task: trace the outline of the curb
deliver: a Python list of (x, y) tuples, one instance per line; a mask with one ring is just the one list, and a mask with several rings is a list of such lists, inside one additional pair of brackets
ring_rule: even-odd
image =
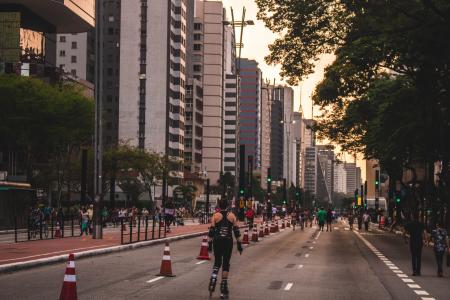
[[(74, 253), (76, 259), (91, 257), (99, 255), (103, 255), (118, 252), (129, 250), (137, 249), (143, 247), (155, 245), (162, 244), (166, 242), (170, 242), (192, 238), (204, 235), (208, 233), (207, 231), (200, 232), (176, 236), (141, 242), (130, 244), (115, 246), (99, 249), (90, 250), (78, 252)], [(47, 265), (53, 264), (64, 261), (67, 261), (68, 254), (61, 255), (45, 258), (29, 261), (0, 265), (0, 274), (5, 273), (10, 273), (16, 271), (29, 269)]]
[[(166, 242), (170, 242), (193, 238), (208, 234), (208, 230), (199, 232), (176, 236), (147, 241), (137, 242), (137, 243), (114, 246), (109, 247), (78, 252), (73, 253), (76, 259), (85, 258), (101, 255), (136, 249), (143, 247), (161, 244)], [(67, 261), (68, 254), (53, 256), (29, 261), (0, 265), (0, 274), (7, 273), (11, 273), (15, 271), (24, 270), (35, 268), (42, 266), (49, 265), (64, 261)], [(248, 227), (243, 225), (238, 227), (242, 228)]]

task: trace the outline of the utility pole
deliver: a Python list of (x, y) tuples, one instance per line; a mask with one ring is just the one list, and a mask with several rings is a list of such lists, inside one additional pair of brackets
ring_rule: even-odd
[(102, 16), (103, 4), (103, 0), (96, 0), (95, 41), (95, 65), (96, 63), (95, 72), (95, 122), (94, 145), (94, 197), (95, 201), (94, 212), (95, 215), (94, 220), (94, 224), (93, 239), (102, 239), (103, 228), (102, 223), (102, 218), (101, 214), (103, 198), (102, 191), (102, 144), (102, 112), (103, 84), (103, 20)]
[(210, 211), (209, 206), (210, 186), (210, 180), (211, 179), (207, 178), (206, 183), (206, 197), (205, 210), (205, 214), (206, 218), (205, 223), (209, 221), (209, 215)]

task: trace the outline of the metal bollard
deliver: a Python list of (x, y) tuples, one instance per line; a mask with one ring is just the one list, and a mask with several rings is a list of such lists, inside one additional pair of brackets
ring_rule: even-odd
[(53, 216), (51, 213), (50, 217), (51, 227), (51, 237), (53, 240), (54, 236), (54, 223)]
[(42, 232), (43, 234), (42, 229), (42, 215), (40, 215), (39, 225), (40, 227), (40, 238), (42, 241)]
[(145, 241), (149, 240), (148, 239), (148, 216), (146, 216), (145, 219)]
[(74, 217), (75, 216), (71, 215), (71, 235), (73, 238), (74, 234)]
[(124, 230), (123, 226), (124, 226), (123, 222), (123, 218), (120, 218), (120, 223), (121, 227), (120, 232), (121, 230), (121, 246), (123, 243), (123, 228)]
[(139, 243), (140, 239), (140, 230), (141, 216), (138, 216), (138, 220), (137, 229), (138, 235), (137, 240)]
[(161, 224), (162, 220), (160, 219), (159, 218), (158, 227), (158, 239), (162, 238), (161, 237)]
[(130, 237), (129, 241), (131, 245), (132, 242), (132, 230), (133, 226), (132, 222), (132, 218), (130, 216), (129, 228), (130, 226)]
[(15, 243), (19, 242), (17, 240), (17, 218), (15, 214), (14, 216), (14, 235)]
[(152, 218), (152, 240), (154, 240), (155, 230), (155, 215), (153, 215)]

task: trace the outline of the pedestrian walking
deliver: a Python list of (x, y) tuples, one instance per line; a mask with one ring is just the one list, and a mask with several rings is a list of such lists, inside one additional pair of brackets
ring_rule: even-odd
[(267, 220), (271, 221), (272, 219), (272, 204), (270, 200), (270, 198), (267, 202), (266, 213), (267, 211)]
[(370, 215), (366, 212), (368, 211), (365, 211), (362, 217), (363, 223), (364, 223), (365, 231), (367, 232), (369, 229)]
[(332, 211), (330, 208), (327, 210), (326, 217), (327, 227), (326, 231), (330, 231), (330, 232), (332, 231), (332, 227), (333, 215)]
[(432, 232), (429, 239), (430, 243), (433, 239), (434, 245), (434, 251), (436, 259), (437, 265), (437, 277), (443, 277), (443, 263), (444, 255), (447, 249), (447, 251), (450, 256), (450, 251), (448, 235), (441, 222), (437, 222), (436, 227)]
[(245, 217), (246, 217), (248, 223), (249, 229), (251, 229), (253, 228), (254, 218), (255, 214), (253, 209), (251, 208), (253, 207), (249, 207), (245, 213)]
[(91, 204), (87, 210), (88, 216), (89, 217), (88, 222), (88, 229), (90, 234), (92, 234), (93, 228), (93, 218), (94, 214), (93, 209), (93, 205)]
[(88, 229), (89, 223), (89, 215), (86, 209), (82, 209), (80, 213), (81, 215), (81, 231), (80, 236), (84, 235), (82, 234), (85, 233), (87, 237), (88, 234), (89, 235)]
[(228, 204), (227, 200), (223, 199), (219, 201), (220, 212), (215, 213), (212, 218), (212, 224), (209, 230), (208, 237), (209, 237), (208, 248), (210, 252), (214, 249), (214, 254), (215, 258), (214, 265), (210, 280), (209, 287), (210, 296), (214, 292), (217, 280), (219, 269), (222, 268), (221, 295), (221, 299), (228, 298), (229, 293), (228, 286), (228, 278), (230, 266), (230, 261), (232, 253), (233, 243), (232, 235), (233, 233), (237, 242), (237, 249), (241, 255), (243, 250), (241, 242), (240, 233), (237, 223), (237, 219), (234, 213), (228, 210)]
[(404, 232), (405, 242), (408, 243), (406, 233), (410, 234), (409, 242), (412, 262), (412, 266), (413, 272), (412, 276), (421, 276), (421, 261), (423, 242), (426, 238), (426, 233), (424, 224), (418, 220), (418, 213), (414, 212), (412, 216), (412, 221), (406, 224), (404, 228)]
[(326, 219), (326, 213), (323, 208), (324, 207), (320, 207), (320, 208), (317, 214), (317, 220), (319, 225), (319, 229), (322, 231), (323, 231)]
[(354, 215), (351, 213), (348, 217), (349, 227), (350, 225), (350, 230), (353, 230), (354, 219)]

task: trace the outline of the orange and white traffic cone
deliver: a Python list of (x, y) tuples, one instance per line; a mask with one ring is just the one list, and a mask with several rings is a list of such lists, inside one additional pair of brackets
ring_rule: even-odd
[(275, 226), (273, 222), (271, 222), (270, 227), (270, 234), (276, 233), (275, 232)]
[(259, 232), (259, 236), (257, 236), (261, 239), (264, 238), (264, 224), (261, 224), (260, 227)]
[(251, 241), (254, 242), (258, 242), (258, 234), (256, 224), (254, 228), (253, 226), (252, 236)]
[(286, 227), (288, 228), (291, 227), (291, 219), (287, 219)]
[(204, 236), (202, 240), (200, 252), (199, 257), (198, 255), (197, 259), (202, 260), (210, 260), (210, 258), (208, 250), (208, 245), (207, 236)]
[(269, 229), (268, 224), (266, 221), (264, 231), (264, 235), (267, 236), (269, 235)]
[(54, 237), (56, 238), (60, 238), (61, 236), (60, 224), (57, 220), (55, 233)]
[(169, 244), (167, 241), (165, 244), (164, 252), (161, 264), (160, 271), (160, 272), (157, 276), (174, 277), (175, 275), (174, 276), (172, 272), (171, 261)]
[(242, 242), (243, 245), (248, 245), (249, 243), (249, 239), (248, 230), (246, 229), (245, 228), (243, 237)]
[(70, 254), (68, 260), (66, 267), (63, 284), (60, 295), (60, 300), (77, 300), (77, 293), (76, 280), (75, 269), (74, 254)]

